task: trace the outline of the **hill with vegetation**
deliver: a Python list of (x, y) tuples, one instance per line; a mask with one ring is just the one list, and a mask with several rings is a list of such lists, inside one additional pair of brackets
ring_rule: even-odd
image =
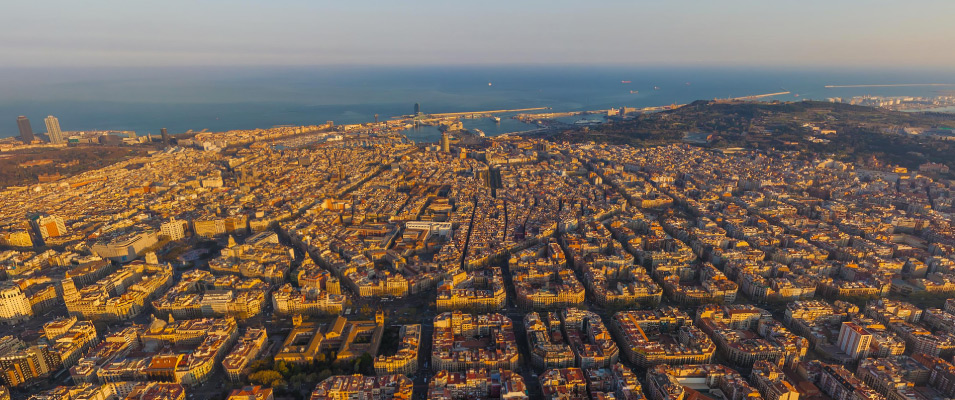
[(631, 119), (616, 119), (598, 126), (578, 127), (561, 131), (550, 137), (556, 141), (588, 142), (650, 146), (697, 140), (701, 145), (719, 148), (737, 147), (791, 151), (830, 155), (837, 159), (851, 161), (874, 158), (883, 162), (914, 168), (925, 162), (943, 163), (955, 170), (955, 140), (944, 140), (944, 135), (954, 135), (955, 115), (942, 113), (911, 113), (837, 103), (810, 101), (781, 103), (698, 101), (676, 109), (657, 113), (642, 114)]
[(129, 158), (146, 155), (151, 148), (124, 146), (86, 146), (58, 149), (33, 149), (10, 152), (0, 155), (0, 188), (11, 186), (18, 186), (38, 183), (43, 178), (54, 180), (87, 171), (104, 167)]

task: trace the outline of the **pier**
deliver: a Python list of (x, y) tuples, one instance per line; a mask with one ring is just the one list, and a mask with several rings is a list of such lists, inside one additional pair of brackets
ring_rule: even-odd
[(729, 101), (740, 101), (760, 99), (761, 98), (777, 96), (789, 94), (792, 93), (789, 91), (784, 91), (780, 92), (763, 94), (730, 98), (724, 100)]
[(443, 113), (427, 114), (428, 116), (440, 118), (447, 117), (454, 117), (474, 115), (481, 116), (489, 116), (493, 114), (523, 112), (544, 110), (551, 109), (548, 107), (537, 107), (535, 108), (510, 109), (483, 111), (460, 112), (450, 113)]

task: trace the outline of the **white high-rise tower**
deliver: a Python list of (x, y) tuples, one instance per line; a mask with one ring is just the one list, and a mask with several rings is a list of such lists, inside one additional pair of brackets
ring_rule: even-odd
[(47, 134), (49, 138), (51, 143), (56, 144), (63, 143), (64, 140), (62, 132), (57, 118), (51, 115), (45, 118), (45, 122), (47, 130)]

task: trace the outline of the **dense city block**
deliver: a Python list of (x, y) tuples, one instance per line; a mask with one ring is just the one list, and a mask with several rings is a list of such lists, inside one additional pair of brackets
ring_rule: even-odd
[(877, 159), (846, 160), (826, 155), (776, 149), (719, 149), (686, 144), (644, 147), (506, 135), (487, 139), (445, 134), (439, 146), (416, 144), (381, 124), (332, 131), (324, 127), (285, 128), (290, 132), (201, 133), (187, 141), (55, 181), (6, 188), (0, 194), (0, 382), (0, 398), (80, 399), (612, 399), (931, 400), (955, 397), (955, 184), (944, 165), (927, 163), (916, 169)]

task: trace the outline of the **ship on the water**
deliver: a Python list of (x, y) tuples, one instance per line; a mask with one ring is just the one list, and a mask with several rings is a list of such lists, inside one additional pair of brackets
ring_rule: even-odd
[(501, 122), (501, 118), (499, 117), (494, 116), (490, 118), (496, 123), (500, 123)]

